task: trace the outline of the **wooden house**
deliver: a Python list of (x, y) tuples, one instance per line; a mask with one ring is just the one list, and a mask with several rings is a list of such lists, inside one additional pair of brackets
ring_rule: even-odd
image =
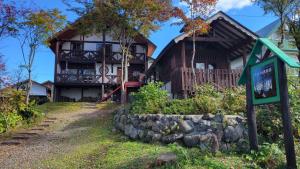
[[(196, 72), (196, 81), (198, 85), (209, 83), (213, 84), (218, 88), (232, 87), (237, 85), (237, 81), (242, 73), (242, 69), (245, 65), (248, 57), (258, 36), (253, 32), (245, 27), (229, 16), (222, 12), (218, 12), (205, 21), (209, 23), (211, 28), (208, 34), (199, 36), (196, 37), (196, 53), (194, 65)], [(191, 66), (192, 52), (192, 38), (187, 33), (183, 33), (171, 41), (162, 51), (146, 73), (148, 82), (161, 81), (166, 85), (162, 88), (170, 92), (172, 98), (185, 98), (194, 92), (193, 78)]]
[[(74, 29), (66, 28), (50, 40), (51, 48), (55, 55), (54, 76), (54, 101), (98, 101), (104, 98), (113, 97), (113, 95), (120, 95), (119, 91), (121, 83), (121, 64), (122, 54), (118, 39), (114, 39), (111, 32), (102, 33), (98, 34), (82, 35)], [(139, 87), (142, 83), (145, 72), (148, 68), (148, 63), (156, 47), (151, 41), (142, 36), (139, 36), (134, 39), (134, 42), (131, 48), (131, 53), (134, 57), (129, 60), (129, 80), (125, 85), (128, 91)], [(103, 51), (105, 48), (105, 56)]]

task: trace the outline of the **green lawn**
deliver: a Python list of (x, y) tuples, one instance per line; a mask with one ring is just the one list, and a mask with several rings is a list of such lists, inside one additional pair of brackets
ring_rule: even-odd
[[(74, 126), (88, 128), (88, 130), (74, 134), (69, 140), (60, 140), (73, 147), (70, 151), (57, 155), (48, 156), (49, 158), (41, 162), (43, 167), (60, 169), (69, 168), (88, 168), (111, 169), (134, 169), (153, 168), (153, 164), (157, 156), (164, 152), (176, 151), (179, 155), (180, 159), (178, 163), (173, 165), (160, 167), (163, 168), (210, 168), (214, 169), (231, 168), (241, 168), (244, 163), (238, 155), (218, 154), (214, 157), (210, 155), (205, 155), (198, 150), (200, 149), (188, 149), (173, 145), (169, 146), (158, 144), (149, 144), (136, 141), (131, 141), (118, 132), (112, 132), (112, 115), (109, 115), (102, 118), (90, 118), (79, 120), (72, 124)], [(108, 105), (102, 105), (102, 108), (112, 107), (111, 103)]]
[[(223, 153), (218, 153), (214, 156), (209, 153), (202, 152), (197, 148), (193, 148), (191, 149), (182, 147), (178, 144), (164, 145), (157, 143), (153, 143), (153, 144), (130, 140), (121, 133), (112, 131), (113, 127), (113, 114), (105, 114), (107, 115), (96, 117), (82, 118), (68, 125), (69, 128), (83, 128), (87, 130), (75, 132), (66, 139), (61, 140), (57, 140), (57, 144), (64, 145), (70, 148), (60, 153), (50, 154), (49, 156), (38, 163), (36, 168), (50, 168), (59, 169), (88, 168), (111, 169), (142, 169), (155, 168), (154, 166), (155, 160), (159, 154), (166, 152), (173, 152), (177, 154), (178, 159), (176, 164), (166, 165), (158, 168), (163, 169), (234, 169), (255, 168), (251, 162), (246, 160), (245, 155), (234, 153), (225, 154)], [(48, 103), (39, 107), (40, 110), (46, 110), (52, 115), (61, 112), (65, 114), (71, 112), (80, 110), (83, 106), (84, 103)], [(95, 105), (99, 109), (105, 111), (116, 108), (118, 106), (111, 103)], [(296, 146), (297, 150), (297, 154), (300, 154), (299, 149), (299, 145), (297, 142)]]
[(64, 102), (49, 102), (42, 105), (38, 105), (36, 108), (42, 112), (46, 114), (49, 113), (66, 112), (70, 112), (75, 111), (80, 109), (83, 104), (84, 103)]

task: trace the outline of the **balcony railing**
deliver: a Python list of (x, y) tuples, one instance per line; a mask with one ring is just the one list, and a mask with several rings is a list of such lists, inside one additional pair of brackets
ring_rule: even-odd
[[(213, 85), (219, 90), (226, 88), (234, 87), (238, 86), (238, 81), (242, 73), (242, 69), (235, 69), (231, 70), (227, 69), (215, 69), (213, 70), (196, 70), (196, 81), (197, 85), (207, 84), (208, 83)], [(191, 68), (180, 68), (178, 69), (172, 73), (172, 79), (176, 83), (172, 84), (172, 88), (176, 88), (176, 90), (183, 90), (192, 92), (195, 90), (195, 86), (193, 85), (194, 81), (194, 77)]]
[[(57, 74), (56, 77), (56, 83), (73, 84), (102, 84), (102, 75), (89, 75), (71, 74)], [(115, 75), (105, 75), (104, 79), (104, 83), (109, 84), (120, 84), (120, 80), (119, 76)]]
[(67, 50), (61, 50), (60, 54), (61, 58), (61, 60), (76, 61), (100, 61), (102, 60), (102, 56), (99, 51), (86, 51), (88, 50), (83, 51)]
[[(100, 62), (102, 61), (102, 57), (103, 55), (101, 51), (90, 51), (86, 50), (82, 51), (66, 50), (65, 51), (64, 49), (60, 51), (60, 56), (61, 60), (65, 61), (84, 62), (96, 62), (94, 61)], [(106, 63), (121, 63), (122, 59), (122, 53), (120, 52), (108, 52), (110, 53), (106, 53), (106, 57), (105, 59)], [(134, 56), (131, 58), (129, 60), (130, 63), (139, 64), (144, 64), (145, 62), (145, 54), (143, 53), (134, 53)]]
[[(120, 63), (122, 58), (122, 54), (119, 49), (120, 49), (120, 44), (117, 42), (112, 42), (90, 41), (67, 40), (66, 40), (60, 40), (60, 41), (62, 45), (58, 52), (59, 58), (59, 59), (63, 61), (85, 62), (95, 62), (93, 61), (101, 62), (103, 59), (103, 50), (106, 49), (106, 54), (105, 59), (107, 63)], [(133, 43), (130, 50), (132, 52), (133, 58), (130, 59), (130, 63), (143, 64), (145, 63), (146, 50), (146, 46), (145, 44), (137, 43)]]

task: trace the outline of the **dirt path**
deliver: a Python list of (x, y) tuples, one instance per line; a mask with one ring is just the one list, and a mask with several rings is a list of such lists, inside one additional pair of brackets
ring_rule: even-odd
[[(72, 150), (73, 146), (72, 144), (68, 144), (69, 140), (74, 142), (77, 133), (83, 133), (88, 130), (88, 125), (82, 125), (77, 121), (87, 120), (97, 118), (101, 118), (108, 115), (113, 111), (105, 110), (101, 110), (97, 109), (95, 105), (91, 104), (85, 104), (80, 110), (75, 112), (69, 113), (62, 113), (52, 114), (39, 125), (32, 128), (28, 130), (21, 131), (15, 134), (9, 139), (5, 141), (0, 144), (0, 168), (36, 168), (33, 166), (39, 166), (40, 161), (52, 155), (56, 155), (65, 153)], [(47, 166), (46, 168), (51, 168), (51, 166)]]

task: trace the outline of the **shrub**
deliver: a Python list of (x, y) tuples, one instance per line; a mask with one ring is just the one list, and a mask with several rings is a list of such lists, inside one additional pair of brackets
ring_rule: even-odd
[(265, 143), (261, 146), (260, 147), (258, 152), (253, 151), (252, 150), (250, 154), (245, 156), (245, 159), (253, 163), (249, 167), (257, 168), (262, 167), (260, 168), (272, 169), (282, 167), (284, 163), (285, 157), (283, 152), (277, 144), (273, 144)]
[(32, 122), (33, 121), (37, 118), (41, 117), (43, 115), (40, 111), (35, 108), (35, 104), (34, 102), (32, 103), (28, 106), (18, 112), (18, 113), (22, 118), (28, 122)]
[(132, 93), (133, 101), (131, 105), (131, 112), (135, 114), (143, 114), (141, 113), (149, 114), (153, 113), (154, 114), (161, 113), (163, 108), (165, 107), (168, 101), (168, 96), (167, 91), (163, 90), (160, 89), (163, 85), (163, 83), (150, 83), (140, 88), (140, 90), (136, 93)]
[(41, 116), (43, 114), (41, 113), (35, 109), (35, 104), (36, 103), (32, 102), (27, 106), (25, 103), (25, 95), (23, 91), (18, 91), (14, 89), (6, 88), (8, 89), (3, 90), (1, 94), (0, 107), (0, 133), (6, 132), (8, 130), (15, 127), (23, 121), (21, 120), (27, 120), (25, 121), (29, 122), (33, 121), (36, 118)]
[(230, 88), (226, 89), (223, 94), (223, 99), (221, 105), (223, 110), (228, 113), (230, 114), (245, 113), (246, 111), (246, 93), (244, 88), (240, 87), (232, 89)]
[(263, 106), (258, 106), (256, 107), (257, 119), (257, 125), (258, 133), (267, 141), (271, 142), (279, 140), (281, 136), (280, 134), (283, 133), (282, 126), (281, 113), (279, 110), (279, 106), (277, 105), (261, 105)]
[(290, 106), (291, 104), (290, 109), (292, 115), (293, 125), (293, 126), (295, 130), (295, 133), (297, 137), (300, 137), (300, 85), (299, 81), (300, 82), (299, 78), (290, 78), (289, 81), (289, 88)]
[(169, 101), (163, 109), (163, 113), (166, 114), (196, 114), (197, 112), (197, 108), (194, 99), (186, 99), (178, 100), (180, 99), (176, 99)]
[(214, 86), (210, 84), (204, 84), (206, 85), (197, 86), (196, 89), (196, 97), (207, 96), (208, 96), (212, 97), (217, 98), (219, 99), (221, 95), (221, 93), (220, 92), (216, 90)]
[(198, 97), (194, 98), (196, 107), (199, 114), (215, 114), (217, 112), (219, 105), (219, 100), (216, 98), (209, 96), (200, 96), (202, 97)]

